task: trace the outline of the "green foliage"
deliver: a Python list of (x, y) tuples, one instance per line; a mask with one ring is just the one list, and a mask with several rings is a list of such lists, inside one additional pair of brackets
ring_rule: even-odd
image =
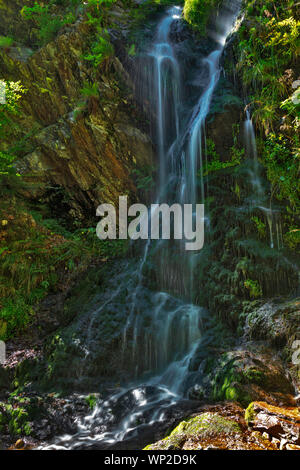
[(249, 291), (250, 298), (254, 298), (254, 299), (262, 297), (262, 290), (258, 281), (250, 280), (252, 279), (247, 279), (244, 283), (245, 288)]
[(95, 395), (91, 394), (86, 397), (85, 398), (86, 402), (91, 410), (92, 410), (96, 407), (97, 403), (97, 397)]
[(13, 163), (15, 159), (15, 157), (7, 153), (3, 152), (0, 151), (0, 182), (3, 175), (7, 176), (16, 174), (15, 173), (15, 169)]
[(85, 82), (84, 86), (81, 90), (81, 94), (86, 97), (89, 98), (99, 98), (99, 85), (96, 83)]
[(128, 55), (134, 57), (136, 54), (136, 48), (135, 44), (132, 44), (129, 49), (128, 51)]
[(0, 403), (0, 409), (2, 409), (2, 413), (0, 415), (0, 426), (7, 426), (9, 433), (13, 436), (27, 435), (28, 437), (31, 433), (31, 429), (29, 421), (29, 416), (27, 411), (23, 407), (15, 406), (11, 405), (13, 404), (8, 404)]
[(274, 10), (274, 2), (261, 0), (247, 11), (251, 13), (252, 28), (242, 27), (239, 32), (240, 36), (240, 58), (238, 67), (242, 72), (244, 83), (252, 86), (254, 92), (253, 101), (258, 106), (253, 116), (264, 129), (269, 130), (273, 128), (273, 121), (280, 115), (280, 104), (290, 85), (288, 78), (283, 74), (296, 58), (299, 47), (299, 22), (292, 16), (293, 12), (285, 2), (278, 3), (276, 10)]
[(264, 239), (266, 236), (266, 225), (259, 217), (255, 216), (254, 216), (250, 218), (254, 223), (258, 232), (260, 238)]
[[(263, 162), (267, 169), (267, 175), (273, 186), (273, 192), (279, 200), (287, 199), (295, 209), (299, 208), (299, 157), (300, 159), (299, 146), (297, 148), (291, 149), (289, 140), (282, 134), (270, 133), (262, 144), (262, 150), (261, 157)], [(299, 142), (298, 136), (294, 136), (295, 142)]]
[(206, 25), (210, 15), (213, 8), (215, 8), (220, 4), (220, 0), (185, 0), (184, 5), (184, 17), (188, 23), (195, 27), (200, 33), (200, 34), (204, 34), (206, 30)]
[(14, 42), (14, 41), (11, 37), (1, 36), (0, 37), (0, 48), (7, 49), (11, 47)]
[(90, 52), (84, 56), (84, 60), (90, 61), (94, 68), (98, 68), (102, 63), (114, 55), (114, 49), (110, 41), (109, 35), (107, 30), (102, 30), (99, 28), (90, 49)]
[(239, 149), (235, 146), (232, 147), (231, 152), (231, 161), (220, 161), (220, 158), (215, 149), (215, 144), (211, 139), (207, 139), (206, 145), (206, 149), (208, 160), (206, 164), (206, 167), (203, 173), (204, 176), (217, 171), (236, 166), (240, 164), (243, 156), (244, 156), (244, 151)]
[(5, 87), (5, 102), (0, 104), (0, 136), (3, 137), (4, 131), (7, 131), (7, 126), (10, 126), (12, 121), (11, 118), (19, 114), (19, 109), (18, 104), (20, 100), (26, 91), (24, 87), (22, 86), (20, 81), (16, 82), (10, 81), (1, 81)]
[(281, 201), (288, 200), (295, 214), (299, 209), (299, 129), (299, 91), (294, 87), (298, 77), (297, 66), (297, 59), (299, 52), (299, 39), (300, 23), (293, 2), (280, 0), (276, 3), (270, 0), (247, 1), (246, 18), (247, 22), (240, 28), (239, 57), (238, 69), (241, 73), (244, 84), (248, 87), (254, 109), (253, 119), (258, 129), (264, 134), (264, 139), (260, 143), (259, 156), (267, 171), (267, 176), (272, 185), (272, 195)]
[[(153, 28), (153, 24), (152, 20), (158, 12), (163, 10), (167, 6), (174, 6), (174, 0), (145, 0), (141, 3), (137, 3), (130, 0), (128, 0), (130, 9), (129, 11), (130, 19), (130, 25), (129, 38), (131, 42), (134, 42), (135, 46), (135, 53), (139, 51), (142, 47), (145, 39), (145, 35), (144, 31), (148, 28)], [(182, 4), (184, 0), (181, 0), (175, 3), (178, 4)]]
[(38, 32), (38, 36), (40, 45), (44, 45), (53, 39), (61, 28), (65, 23), (63, 18), (52, 14), (51, 9), (51, 3), (48, 5), (41, 4), (36, 1), (33, 7), (24, 6), (21, 12), (22, 16), (26, 19), (35, 21), (39, 29)]
[[(13, 131), (15, 126), (14, 120), (18, 116), (19, 112), (18, 104), (23, 95), (26, 91), (19, 81), (18, 82), (8, 81), (2, 81), (3, 87), (5, 90), (5, 101), (1, 104), (0, 102), (0, 138), (8, 138)], [(3, 181), (3, 177), (10, 177), (14, 178), (18, 175), (13, 164), (15, 156), (6, 151), (0, 151), (0, 182)], [(0, 193), (3, 189), (2, 187)]]
[(284, 236), (284, 241), (286, 245), (287, 246), (292, 250), (297, 250), (300, 244), (300, 230), (298, 227), (294, 226), (290, 226), (288, 231)]

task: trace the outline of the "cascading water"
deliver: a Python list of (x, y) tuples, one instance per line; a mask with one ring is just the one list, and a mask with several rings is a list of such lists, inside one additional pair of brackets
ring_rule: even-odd
[(272, 201), (270, 201), (269, 207), (266, 207), (267, 201), (267, 196), (264, 190), (261, 178), (259, 172), (259, 166), (255, 131), (249, 107), (248, 105), (246, 108), (246, 119), (244, 123), (244, 135), (246, 155), (251, 160), (251, 166), (249, 170), (250, 181), (253, 191), (253, 206), (262, 211), (266, 219), (269, 228), (270, 246), (272, 249), (276, 246), (275, 239), (277, 242), (277, 249), (279, 249), (283, 246), (282, 231), (280, 216), (280, 211), (272, 209)]
[[(101, 320), (104, 309), (115, 308), (114, 303), (119, 296), (125, 296), (128, 318), (124, 326), (122, 355), (130, 351), (130, 361), (134, 362), (131, 376), (136, 378), (104, 400), (100, 400), (92, 414), (78, 421), (78, 433), (72, 436), (62, 436), (44, 449), (120, 448), (120, 443), (130, 439), (144, 428), (163, 421), (166, 413), (184, 397), (185, 383), (189, 374), (189, 364), (196, 350), (200, 337), (201, 318), (205, 315), (204, 309), (192, 303), (193, 279), (193, 257), (186, 254), (179, 243), (164, 245), (158, 242), (157, 247), (160, 269), (159, 283), (165, 292), (150, 293), (143, 285), (143, 271), (152, 244), (147, 241), (140, 265), (133, 274), (126, 277), (126, 273), (122, 273), (115, 279), (119, 287), (86, 318), (87, 332), (84, 342), (84, 356), (81, 373), (90, 357), (90, 351), (97, 342), (93, 337), (93, 332)], [(228, 37), (232, 30), (239, 13), (241, 1), (227, 2), (217, 18), (215, 30), (211, 32), (215, 49), (201, 63), (201, 72), (205, 79), (200, 96), (187, 111), (181, 100), (185, 85), (182, 81), (181, 65), (176, 55), (176, 50), (170, 38), (173, 22), (178, 22), (181, 13), (179, 7), (170, 8), (158, 26), (153, 44), (147, 55), (152, 64), (151, 95), (156, 112), (156, 136), (160, 169), (158, 190), (155, 197), (158, 202), (174, 202), (184, 204), (195, 204), (199, 202), (198, 183), (200, 173), (200, 201), (204, 202), (203, 163), (203, 150), (205, 139), (205, 125), (215, 89), (221, 74), (220, 60)], [(166, 291), (184, 294), (185, 301), (176, 299)], [(173, 263), (171, 258), (177, 250), (180, 256), (179, 263)], [(146, 306), (144, 299), (146, 295), (149, 300)]]
[(175, 7), (170, 10), (168, 15), (161, 23), (158, 28), (156, 38), (152, 49), (148, 55), (154, 59), (155, 81), (154, 85), (155, 95), (155, 100), (157, 104), (156, 121), (157, 119), (157, 136), (159, 160), (160, 178), (159, 184), (161, 189), (164, 189), (167, 182), (167, 175), (168, 165), (165, 157), (170, 140), (178, 138), (179, 134), (179, 118), (180, 96), (180, 76), (179, 65), (176, 59), (173, 48), (169, 40), (169, 34), (171, 25), (174, 20), (179, 17), (180, 7)]

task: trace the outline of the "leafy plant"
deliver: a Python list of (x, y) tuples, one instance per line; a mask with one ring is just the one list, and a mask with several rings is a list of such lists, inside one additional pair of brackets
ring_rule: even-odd
[(108, 33), (106, 30), (101, 30), (99, 29), (93, 42), (91, 46), (90, 52), (84, 56), (84, 60), (90, 61), (94, 68), (98, 68), (102, 63), (112, 57), (114, 53), (114, 49), (110, 41)]
[(211, 173), (231, 167), (235, 166), (240, 164), (242, 159), (244, 155), (244, 150), (240, 150), (235, 146), (232, 147), (231, 152), (231, 160), (227, 161), (220, 161), (220, 158), (216, 151), (214, 142), (208, 139), (206, 145), (207, 149), (206, 150), (208, 159), (211, 158), (211, 159), (207, 161), (206, 166), (203, 172), (204, 177), (205, 176)]
[(260, 238), (265, 238), (266, 234), (266, 224), (260, 219), (256, 216), (252, 216), (251, 219), (254, 223), (258, 232)]
[(36, 222), (29, 213), (2, 202), (2, 216), (5, 223), (0, 233), (0, 330), (0, 338), (5, 340), (12, 337), (25, 329), (34, 319), (36, 304), (40, 301), (50, 292), (59, 288), (61, 284), (69, 282), (73, 276), (87, 269), (90, 262), (97, 260), (104, 262), (109, 259), (124, 256), (128, 248), (127, 240), (112, 240), (102, 241), (97, 238), (95, 228), (82, 228), (70, 233), (54, 219), (44, 219), (35, 214)]
[(254, 281), (250, 279), (249, 279), (244, 282), (245, 289), (246, 288), (249, 292), (249, 294), (251, 298), (257, 298), (262, 297), (262, 290), (258, 281)]
[(11, 37), (1, 36), (0, 37), (0, 48), (7, 49), (8, 49), (13, 45), (14, 41)]

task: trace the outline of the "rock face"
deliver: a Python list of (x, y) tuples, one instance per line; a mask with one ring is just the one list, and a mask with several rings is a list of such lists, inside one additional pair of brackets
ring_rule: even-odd
[[(129, 76), (116, 55), (105, 67), (97, 70), (97, 77), (83, 57), (86, 52), (90, 33), (89, 28), (81, 18), (72, 28), (65, 28), (56, 39), (29, 56), (28, 50), (23, 47), (13, 47), (8, 50), (1, 50), (0, 77), (10, 80), (20, 80), (27, 91), (22, 101), (22, 117), (14, 137), (16, 141), (22, 138), (25, 142), (19, 156), (18, 170), (26, 176), (28, 181), (32, 183), (28, 196), (44, 200), (52, 192), (60, 189), (73, 217), (81, 219), (83, 210), (95, 215), (95, 208), (102, 202), (117, 202), (119, 195), (127, 194), (136, 200), (136, 189), (131, 172), (136, 168), (141, 169), (151, 164), (153, 157), (151, 141), (147, 134), (146, 119), (137, 108), (134, 101)], [(93, 85), (96, 90), (92, 97), (82, 91), (83, 87)], [(10, 148), (11, 140), (1, 144), (2, 150)], [(6, 11), (0, 8), (0, 22)]]

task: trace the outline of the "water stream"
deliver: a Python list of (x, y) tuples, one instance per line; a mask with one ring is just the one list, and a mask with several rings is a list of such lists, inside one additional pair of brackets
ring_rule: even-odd
[(244, 123), (244, 137), (246, 154), (252, 163), (249, 169), (250, 182), (252, 187), (252, 197), (253, 199), (252, 204), (254, 209), (257, 207), (263, 215), (263, 217), (266, 221), (269, 231), (269, 243), (271, 249), (277, 248), (279, 251), (283, 245), (282, 227), (281, 226), (280, 212), (272, 207), (272, 200), (268, 201), (266, 192), (264, 189), (260, 172), (260, 166), (258, 160), (258, 156), (255, 131), (249, 107), (248, 105), (246, 108), (246, 119)]

